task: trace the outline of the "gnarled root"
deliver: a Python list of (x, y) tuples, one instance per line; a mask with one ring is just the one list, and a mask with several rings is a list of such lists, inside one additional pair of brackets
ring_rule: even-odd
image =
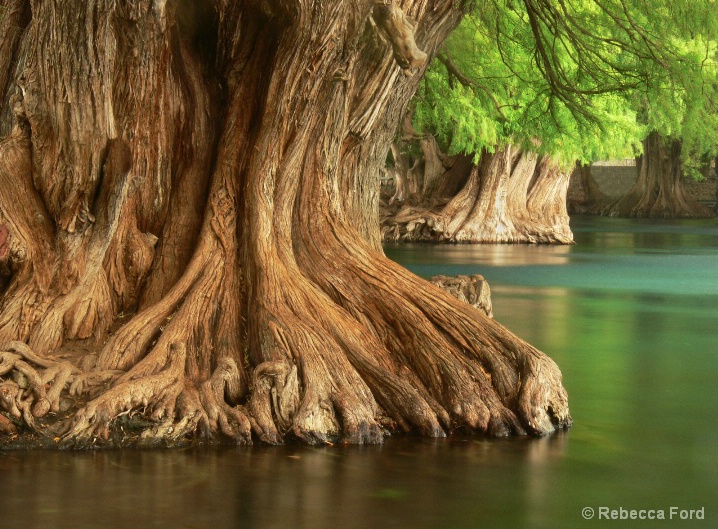
[[(309, 301), (308, 292), (299, 288), (285, 299), (282, 306), (275, 309), (272, 316), (265, 308), (256, 323), (262, 332), (261, 343), (265, 344), (264, 356), (271, 359), (259, 364), (254, 373), (255, 390), (248, 406), (254, 430), (263, 441), (273, 443), (283, 442), (286, 433), (310, 444), (332, 443), (340, 441), (359, 444), (379, 442), (383, 436), (377, 403), (367, 384), (352, 365), (340, 344), (327, 325), (332, 319), (332, 313), (323, 313), (317, 308), (299, 309), (295, 304)], [(304, 315), (299, 319), (295, 312)], [(323, 315), (315, 319), (314, 315)]]
[[(23, 343), (8, 344), (0, 355), (0, 375), (14, 375), (0, 386), (0, 404), (9, 415), (33, 427), (36, 419), (60, 409), (60, 395), (66, 386), (76, 399), (93, 398), (77, 412), (63, 437), (63, 446), (93, 446), (98, 443), (159, 445), (182, 443), (199, 435), (210, 441), (224, 435), (239, 443), (251, 443), (253, 433), (263, 442), (280, 443), (292, 437), (308, 443), (378, 443), (392, 431), (417, 431), (429, 437), (463, 429), (492, 435), (545, 434), (571, 423), (559, 370), (551, 360), (476, 310), (375, 253), (342, 237), (344, 261), (333, 258), (337, 250), (330, 240), (318, 240), (322, 253), (313, 256), (309, 267), (304, 260), (275, 268), (276, 275), (256, 288), (248, 327), (253, 330), (251, 392), (242, 358), (223, 340), (206, 341), (212, 329), (236, 329), (236, 324), (210, 327), (228, 311), (225, 304), (210, 305), (229, 276), (220, 261), (206, 260), (202, 270), (178, 292), (131, 320), (125, 328), (137, 330), (143, 341), (156, 340), (147, 353), (137, 346), (130, 347), (129, 360), (117, 346), (117, 338), (104, 349), (112, 351), (110, 366), (90, 355), (79, 363), (82, 369), (57, 359), (37, 356)], [(458, 293), (471, 301), (480, 297), (474, 287)], [(116, 362), (133, 364), (127, 372), (115, 368)], [(121, 341), (132, 342), (130, 334)]]
[(291, 426), (291, 421), (299, 406), (299, 385), (296, 366), (288, 361), (277, 360), (264, 362), (257, 367), (253, 374), (253, 393), (249, 404), (250, 418), (253, 428), (258, 434), (262, 441), (272, 444), (279, 444), (282, 440), (282, 435), (288, 431)]
[(207, 439), (214, 439), (217, 431), (234, 440), (238, 444), (251, 444), (251, 427), (247, 414), (241, 406), (231, 406), (226, 401), (226, 395), (230, 395), (238, 389), (239, 372), (235, 362), (230, 359), (223, 359), (210, 379), (201, 384), (198, 388), (186, 381), (184, 388), (177, 398), (174, 410), (166, 408), (164, 419), (158, 424), (142, 433), (141, 444), (154, 444), (166, 442), (178, 442), (197, 433)]
[(464, 428), (493, 435), (522, 434), (544, 435), (572, 424), (559, 369), (552, 360), (512, 334), (498, 323), (365, 246), (354, 237), (335, 228), (334, 233), (305, 233), (306, 237), (314, 242), (304, 248), (322, 250), (308, 253), (302, 260), (302, 267), (325, 292), (331, 292), (334, 302), (342, 306), (382, 340), (382, 346), (396, 365), (402, 366), (402, 378), (432, 397), (437, 418), (449, 416), (449, 423), (442, 422), (449, 431)]
[(141, 435), (139, 444), (155, 444), (159, 442), (178, 442), (199, 430), (207, 437), (212, 437), (217, 430), (241, 443), (251, 443), (249, 419), (240, 407), (230, 406), (224, 399), (236, 397), (240, 378), (239, 371), (234, 361), (229, 358), (222, 359), (210, 378), (197, 386), (185, 376), (187, 349), (184, 343), (173, 343), (170, 347), (167, 363), (161, 371), (148, 375), (147, 366), (140, 364), (121, 378), (117, 384), (90, 402), (76, 414), (64, 439), (66, 445), (79, 446), (108, 440), (111, 434), (111, 423), (119, 417), (126, 415), (140, 414), (148, 427)]
[(80, 444), (99, 438), (105, 440), (110, 437), (109, 423), (123, 413), (128, 413), (140, 409), (158, 418), (168, 415), (173, 408), (175, 402), (184, 385), (184, 367), (186, 355), (186, 347), (182, 344), (173, 344), (172, 353), (165, 368), (157, 374), (135, 378), (129, 373), (117, 384), (87, 404), (75, 416), (65, 438)]
[[(431, 437), (462, 429), (496, 435), (521, 434), (546, 434), (571, 423), (559, 370), (550, 359), (457, 299), (427, 284), (386, 259), (376, 256), (359, 266), (350, 260), (338, 268), (328, 252), (325, 258), (333, 263), (333, 299), (324, 292), (330, 290), (327, 277), (317, 271), (314, 283), (298, 273), (293, 284), (267, 298), (257, 309), (256, 326), (262, 359), (252, 371), (251, 395), (245, 406), (239, 405), (248, 393), (242, 369), (231, 356), (215, 357), (213, 370), (208, 378), (194, 376), (187, 345), (179, 336), (191, 336), (195, 328), (186, 324), (194, 312), (183, 306), (175, 314), (149, 353), (127, 372), (97, 368), (86, 372), (66, 362), (37, 356), (23, 343), (8, 344), (0, 355), (0, 375), (13, 374), (14, 378), (0, 384), (0, 404), (10, 417), (34, 427), (36, 419), (60, 409), (60, 394), (66, 386), (76, 399), (95, 397), (77, 412), (63, 438), (63, 446), (93, 446), (99, 443), (155, 445), (178, 444), (198, 436), (216, 442), (218, 433), (240, 443), (251, 443), (253, 432), (261, 441), (276, 444), (293, 437), (308, 443), (379, 443), (390, 431), (416, 431)], [(86, 357), (79, 365), (91, 370), (94, 362)], [(355, 283), (343, 282), (342, 275), (350, 274)], [(190, 294), (188, 307), (195, 304)]]
[[(308, 443), (336, 442), (359, 443), (377, 443), (392, 430), (418, 431), (427, 436), (442, 436), (448, 431), (463, 428), (498, 435), (523, 434), (527, 431), (500, 392), (508, 389), (491, 387), (492, 369), (510, 370), (501, 359), (491, 358), (492, 365), (461, 354), (456, 345), (442, 337), (416, 306), (405, 299), (397, 307), (386, 298), (401, 298), (394, 292), (385, 292), (374, 283), (365, 283), (359, 291), (343, 289), (351, 282), (339, 280), (324, 288), (336, 292), (335, 302), (300, 274), (291, 273), (295, 279), (283, 294), (267, 296), (267, 301), (275, 306), (253, 324), (267, 332), (258, 339), (265, 361), (255, 370), (255, 387), (249, 407), (254, 429), (266, 442), (280, 442), (288, 432)], [(341, 277), (343, 267), (328, 256), (324, 258), (331, 262), (332, 277)], [(423, 285), (412, 294), (419, 299), (425, 290)], [(364, 271), (354, 271), (352, 277), (355, 284)], [(316, 283), (321, 284), (328, 276), (316, 274)], [(313, 270), (324, 270), (315, 259)]]
[(0, 383), (0, 408), (16, 419), (21, 419), (32, 429), (36, 429), (35, 419), (45, 417), (49, 412), (56, 413), (61, 409), (61, 393), (79, 370), (69, 362), (40, 357), (33, 352), (25, 343), (14, 341), (6, 344), (0, 352), (0, 377), (9, 375), (10, 379)]

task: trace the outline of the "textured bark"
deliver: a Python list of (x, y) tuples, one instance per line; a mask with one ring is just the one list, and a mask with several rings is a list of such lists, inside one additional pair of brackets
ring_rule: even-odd
[(624, 196), (606, 207), (604, 214), (610, 216), (648, 218), (707, 218), (716, 216), (711, 210), (698, 202), (685, 191), (682, 182), (682, 172), (680, 159), (681, 145), (679, 141), (675, 140), (666, 143), (657, 132), (652, 132), (644, 142), (644, 153), (637, 164), (638, 176), (635, 186)]
[(23, 31), (29, 21), (30, 9), (29, 3), (24, 0), (8, 0), (1, 5), (0, 14), (0, 95), (5, 96), (12, 76), (14, 63)]
[(381, 251), (376, 215), (379, 187), (377, 179), (398, 124), (431, 56), (461, 17), (461, 8), (449, 1), (363, 2), (114, 2), (32, 2), (32, 19), (19, 47), (28, 50), (17, 69), (14, 132), (0, 142), (0, 257), (7, 277), (0, 311), (0, 406), (7, 418), (67, 445), (181, 443), (198, 436), (278, 443), (292, 437), (307, 442), (375, 443), (391, 431), (414, 431), (435, 437), (460, 428), (492, 434), (545, 434), (571, 423), (559, 370), (550, 359), (477, 310), (388, 260)]
[(571, 176), (567, 196), (567, 209), (569, 213), (590, 214), (599, 214), (607, 206), (610, 199), (601, 191), (591, 172), (591, 165), (583, 165), (578, 162)]
[[(385, 241), (441, 241), (467, 243), (538, 243), (571, 244), (573, 239), (565, 206), (569, 175), (547, 159), (539, 161), (535, 155), (521, 151), (509, 145), (491, 153), (483, 153), (479, 165), (473, 167), (463, 188), (440, 210), (426, 203), (421, 207), (405, 208), (398, 211), (384, 210), (382, 217), (382, 235)], [(438, 199), (432, 204), (442, 204)]]
[(570, 173), (547, 158), (543, 158), (538, 165), (535, 174), (535, 180), (528, 195), (527, 208), (531, 217), (539, 219), (536, 231), (540, 239), (554, 242), (567, 244), (573, 242), (573, 235), (570, 229), (566, 198), (570, 180)]
[(11, 125), (11, 113), (8, 105), (12, 80), (20, 51), (21, 38), (30, 18), (30, 3), (26, 0), (6, 0), (0, 7), (0, 131), (0, 135), (5, 135), (9, 132)]

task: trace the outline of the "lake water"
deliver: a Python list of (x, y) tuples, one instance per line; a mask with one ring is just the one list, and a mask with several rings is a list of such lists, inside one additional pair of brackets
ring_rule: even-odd
[[(441, 440), (394, 438), (382, 446), (312, 448), (297, 446), (158, 451), (42, 452), (0, 452), (0, 529), (51, 528), (304, 528), (511, 529), (530, 528), (717, 528), (718, 520), (718, 221), (644, 221), (580, 217), (572, 220), (577, 245), (569, 247), (404, 245), (387, 247), (387, 254), (421, 275), (481, 273), (491, 282), (495, 318), (553, 357), (562, 369), (575, 424), (570, 431), (542, 439), (511, 439), (453, 438)], [(599, 519), (602, 513), (620, 515), (664, 515), (666, 520)], [(590, 506), (595, 518), (586, 521), (581, 512)]]

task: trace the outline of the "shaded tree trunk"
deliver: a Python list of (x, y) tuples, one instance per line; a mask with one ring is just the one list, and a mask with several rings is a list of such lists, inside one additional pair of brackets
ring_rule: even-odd
[(559, 370), (550, 359), (477, 310), (387, 259), (381, 250), (375, 215), (379, 188), (377, 178), (398, 123), (431, 56), (462, 15), (453, 2), (416, 0), (397, 4), (379, 2), (117, 2), (31, 2), (32, 18), (20, 46), (27, 50), (13, 85), (15, 128), (0, 144), (0, 255), (10, 275), (0, 307), (0, 405), (6, 418), (69, 445), (179, 443), (200, 434), (246, 443), (256, 439), (275, 444), (292, 437), (307, 442), (375, 443), (391, 431), (414, 431), (434, 437), (462, 428), (494, 435), (547, 433), (571, 423)]
[(569, 224), (569, 215), (567, 209), (567, 194), (571, 173), (562, 168), (548, 158), (543, 158), (539, 163), (535, 173), (535, 180), (528, 195), (527, 208), (532, 217), (540, 220), (536, 230), (540, 237), (551, 242), (567, 244), (573, 242), (573, 236)]
[(650, 218), (705, 218), (714, 216), (713, 212), (689, 195), (684, 189), (682, 181), (683, 176), (680, 162), (681, 146), (680, 141), (674, 140), (666, 143), (657, 132), (652, 132), (644, 142), (644, 153), (637, 162), (638, 174), (635, 186), (624, 196), (606, 207), (604, 214), (608, 216)]
[(12, 113), (8, 104), (9, 96), (8, 91), (12, 85), (11, 81), (15, 72), (15, 66), (18, 62), (18, 57), (22, 34), (30, 19), (30, 6), (28, 0), (7, 0), (0, 8), (0, 130), (0, 134), (4, 135), (8, 133), (10, 129)]
[(389, 202), (390, 205), (396, 203), (402, 203), (406, 201), (416, 202), (420, 200), (419, 165), (418, 160), (413, 160), (407, 153), (403, 151), (400, 143), (394, 142), (391, 147), (392, 156), (394, 161), (393, 173), (395, 184), (395, 191)]
[(536, 156), (508, 145), (492, 153), (483, 153), (479, 165), (472, 166), (463, 187), (441, 209), (431, 208), (430, 203), (418, 208), (405, 208), (394, 214), (385, 214), (382, 220), (382, 235), (385, 241), (441, 241), (471, 243), (547, 243), (570, 244), (573, 240), (565, 205), (569, 175), (547, 159), (538, 160)]
[(567, 196), (567, 209), (569, 213), (592, 214), (599, 215), (607, 205), (610, 199), (601, 191), (595, 179), (592, 174), (591, 165), (583, 165), (578, 162), (571, 176)]
[(473, 167), (473, 156), (461, 154), (446, 159), (445, 163), (449, 167), (441, 176), (437, 182), (433, 191), (427, 194), (427, 198), (430, 203), (436, 202), (439, 205), (443, 206), (461, 190), (467, 183)]
[(437, 192), (438, 187), (442, 184), (442, 175), (448, 170), (445, 166), (445, 157), (439, 147), (438, 143), (433, 135), (427, 134), (419, 140), (423, 156), (423, 163), (422, 194), (425, 200), (434, 196)]

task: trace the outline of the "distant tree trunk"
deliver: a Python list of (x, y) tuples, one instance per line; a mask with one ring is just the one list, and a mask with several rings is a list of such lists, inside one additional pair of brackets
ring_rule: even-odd
[(0, 257), (10, 275), (0, 306), (0, 408), (6, 418), (72, 445), (182, 442), (199, 434), (224, 436), (240, 443), (282, 441), (376, 443), (390, 431), (414, 431), (433, 437), (461, 428), (495, 435), (548, 433), (571, 422), (558, 368), (550, 359), (471, 306), (414, 275), (382, 255), (375, 216), (379, 175), (399, 120), (416, 89), (428, 59), (414, 39), (432, 56), (462, 15), (458, 5), (448, 0), (408, 0), (401, 3), (325, 1), (114, 2), (58, 0), (32, 3), (32, 18), (20, 44), (19, 77), (13, 81), (14, 130), (0, 142)]
[[(432, 136), (419, 136), (414, 129), (412, 122), (412, 112), (408, 111), (402, 119), (399, 138), (391, 146), (392, 157), (394, 160), (395, 192), (389, 201), (389, 205), (406, 202), (416, 205), (421, 202), (425, 195), (427, 183), (436, 177), (435, 172), (443, 172), (438, 145)], [(423, 158), (417, 158), (409, 153), (411, 145), (417, 138), (424, 154)]]
[(393, 177), (394, 177), (395, 189), (394, 193), (389, 201), (390, 205), (398, 202), (402, 203), (409, 194), (408, 188), (409, 170), (409, 163), (408, 158), (405, 154), (401, 153), (400, 147), (394, 142), (391, 147), (392, 156), (394, 164), (392, 171)]
[(421, 170), (419, 161), (413, 158), (402, 149), (402, 142), (393, 142), (391, 148), (392, 156), (394, 160), (394, 165), (393, 172), (395, 184), (395, 191), (388, 204), (393, 204), (397, 202), (402, 203), (406, 201), (413, 203), (417, 203), (421, 201), (421, 193), (420, 174)]
[(591, 165), (583, 165), (578, 162), (571, 176), (567, 196), (567, 209), (569, 213), (594, 214), (599, 214), (606, 206), (610, 199), (601, 191), (595, 179), (592, 174)]
[(535, 155), (508, 145), (491, 153), (484, 153), (478, 165), (472, 167), (463, 187), (442, 209), (406, 208), (393, 215), (385, 215), (382, 221), (382, 235), (384, 240), (421, 241), (439, 241), (473, 243), (547, 243), (570, 244), (573, 240), (565, 204), (569, 175), (547, 159), (539, 161)]
[(451, 158), (447, 158), (445, 163), (450, 167), (442, 174), (431, 191), (427, 193), (427, 199), (429, 203), (436, 201), (443, 206), (463, 188), (466, 184), (472, 171), (473, 165), (473, 156), (460, 154)]
[(444, 156), (434, 136), (427, 134), (419, 140), (419, 142), (423, 155), (422, 195), (425, 199), (433, 196), (436, 192), (438, 187), (441, 183), (441, 177), (446, 172), (446, 168), (444, 164)]
[(604, 214), (611, 216), (649, 218), (705, 218), (714, 216), (713, 212), (698, 202), (684, 190), (680, 157), (681, 153), (681, 143), (675, 139), (666, 143), (657, 132), (652, 132), (644, 142), (644, 152), (637, 164), (638, 177), (635, 186), (623, 197), (612, 203), (605, 209)]
[(484, 154), (480, 164), (472, 174), (466, 186), (444, 208), (441, 213), (443, 228), (443, 236), (448, 240), (454, 242), (516, 242), (517, 231), (514, 222), (514, 216), (523, 220), (527, 217), (525, 201), (527, 194), (527, 188), (536, 164), (536, 157), (529, 154), (522, 156), (519, 151), (509, 145), (491, 154)]

